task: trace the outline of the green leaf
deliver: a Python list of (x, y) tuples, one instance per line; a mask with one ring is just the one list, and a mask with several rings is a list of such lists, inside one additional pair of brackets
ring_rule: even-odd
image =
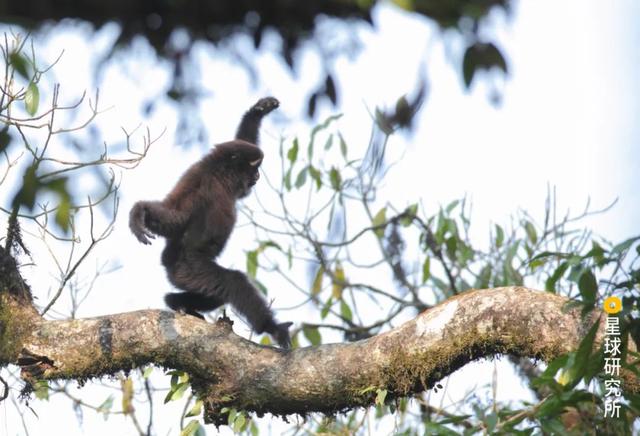
[(613, 255), (617, 255), (630, 248), (636, 241), (640, 240), (640, 236), (636, 236), (626, 240), (621, 243), (618, 244), (612, 248), (611, 253)]
[(252, 436), (258, 436), (259, 434), (259, 430), (257, 426), (253, 420), (251, 420), (250, 423), (250, 432)]
[(369, 392), (376, 390), (376, 387), (372, 385), (370, 385), (358, 391), (359, 396), (360, 395), (363, 395)]
[(24, 78), (29, 80), (28, 66), (29, 62), (21, 53), (13, 51), (15, 52), (10, 53), (9, 57), (9, 61), (11, 65), (18, 74)]
[(509, 246), (508, 250), (507, 250), (505, 263), (509, 265), (511, 265), (513, 261), (517, 254), (518, 249), (520, 244), (520, 241), (515, 241), (514, 243)]
[(418, 208), (418, 204), (414, 203), (406, 208), (401, 219), (400, 220), (400, 224), (404, 227), (408, 227), (413, 221), (413, 220), (417, 215)]
[(322, 177), (321, 172), (311, 165), (309, 165), (308, 170), (309, 168), (309, 173), (312, 179), (316, 182), (316, 187), (318, 191), (321, 188), (322, 184)]
[(486, 430), (491, 434), (495, 428), (498, 422), (498, 415), (494, 412), (492, 412), (485, 417)]
[(311, 327), (303, 326), (303, 333), (305, 337), (311, 344), (311, 345), (316, 346), (320, 345), (322, 341), (320, 333), (317, 327)]
[(319, 294), (321, 292), (322, 288), (322, 283), (325, 271), (323, 267), (321, 266), (320, 266), (317, 271), (314, 278), (311, 291), (311, 295), (315, 296)]
[(262, 252), (267, 248), (274, 248), (280, 251), (283, 251), (281, 246), (276, 242), (272, 240), (268, 240), (266, 241), (260, 241), (259, 247), (257, 251)]
[(532, 244), (536, 244), (537, 242), (537, 234), (534, 226), (530, 221), (526, 221), (524, 225), (527, 235)]
[[(236, 418), (236, 416), (238, 413), (236, 409), (234, 408), (233, 408), (229, 410), (228, 417), (228, 425), (231, 426), (232, 426)], [(224, 409), (223, 410), (224, 412)]]
[(24, 103), (26, 111), (29, 115), (34, 116), (38, 109), (40, 96), (39, 95), (39, 91), (37, 87), (34, 82), (30, 82), (25, 93)]
[(143, 376), (144, 379), (148, 379), (153, 371), (154, 369), (155, 368), (151, 365), (149, 366), (148, 366), (144, 369)]
[(291, 178), (292, 168), (289, 168), (286, 172), (283, 180), (284, 182), (284, 186), (287, 191), (291, 191), (292, 187), (291, 182)]
[(21, 206), (25, 206), (30, 210), (32, 210), (34, 206), (37, 192), (41, 185), (36, 174), (36, 165), (34, 164), (25, 169), (23, 176), (22, 185), (21, 189), (16, 194), (12, 202), (12, 207)]
[(592, 257), (596, 265), (600, 267), (604, 266), (607, 262), (607, 259), (605, 257), (605, 250), (597, 241), (593, 240), (592, 243), (592, 248), (587, 254), (583, 256), (584, 259)]
[(384, 237), (385, 227), (382, 225), (386, 223), (386, 207), (384, 207), (378, 211), (378, 212), (373, 218), (372, 222), (372, 226), (375, 227), (382, 226), (375, 229), (374, 233), (380, 238)]
[(69, 196), (64, 196), (59, 204), (55, 214), (55, 221), (58, 226), (66, 232), (70, 229), (71, 207), (71, 200)]
[(451, 436), (458, 436), (461, 434), (456, 431), (454, 431), (445, 426), (435, 422), (426, 422), (425, 425), (425, 435)]
[(566, 253), (558, 252), (545, 251), (531, 258), (530, 262), (536, 261), (541, 259), (545, 259), (549, 257), (555, 257), (559, 259), (566, 259), (570, 257), (570, 255)]
[(244, 430), (244, 427), (247, 422), (246, 418), (244, 414), (238, 414), (235, 420), (234, 421), (233, 429), (235, 433), (239, 433)]
[(262, 292), (263, 295), (267, 296), (268, 294), (268, 290), (264, 284), (258, 280), (254, 278), (253, 283), (258, 290)]
[(44, 380), (40, 380), (35, 383), (35, 394), (36, 398), (43, 400), (48, 400), (49, 398), (49, 388), (48, 381)]
[(559, 398), (555, 396), (551, 396), (538, 408), (536, 412), (536, 416), (540, 418), (549, 416), (553, 416), (559, 414), (564, 408), (564, 404)]
[(331, 134), (327, 139), (324, 146), (324, 150), (327, 151), (332, 147), (333, 141), (333, 134)]
[(337, 300), (342, 298), (342, 293), (346, 279), (345, 273), (343, 268), (340, 263), (338, 263), (335, 270), (333, 283), (332, 290), (332, 297)]
[(423, 263), (422, 270), (422, 283), (424, 284), (429, 279), (431, 275), (430, 270), (430, 258), (426, 257)]
[(272, 341), (269, 335), (263, 335), (263, 336), (260, 341), (260, 344), (263, 345), (268, 346), (272, 345)]
[(461, 239), (458, 243), (458, 261), (462, 267), (466, 266), (468, 262), (474, 258), (475, 252), (472, 247), (464, 243)]
[(504, 232), (501, 226), (497, 224), (495, 226), (496, 233), (495, 242), (496, 247), (499, 248), (501, 247), (504, 241)]
[(445, 240), (446, 251), (448, 256), (452, 261), (456, 261), (456, 253), (458, 244), (458, 240), (456, 236), (451, 236)]
[(340, 150), (342, 155), (345, 160), (347, 159), (347, 145), (343, 137), (339, 132), (338, 134), (340, 142)]
[(7, 149), (8, 145), (9, 145), (11, 140), (11, 136), (8, 132), (9, 128), (9, 125), (5, 125), (5, 127), (0, 130), (0, 153)]
[(547, 259), (543, 258), (544, 259), (538, 259), (529, 261), (529, 268), (533, 271), (543, 266), (547, 263)]
[(295, 183), (295, 187), (298, 189), (304, 185), (305, 184), (308, 170), (308, 167), (304, 167), (299, 173), (296, 179)]
[(133, 413), (134, 409), (132, 403), (134, 392), (133, 380), (129, 376), (127, 378), (121, 381), (122, 398), (121, 403), (122, 410), (125, 415)]
[(95, 412), (101, 413), (104, 415), (105, 419), (106, 419), (113, 405), (114, 400), (114, 396), (113, 395), (109, 395), (98, 407)]
[(292, 147), (288, 150), (287, 155), (288, 160), (293, 164), (297, 159), (299, 150), (299, 142), (297, 136), (293, 141)]
[(353, 317), (352, 312), (350, 308), (344, 300), (345, 299), (341, 299), (340, 302), (340, 310), (342, 317), (350, 321), (354, 318)]
[(570, 389), (574, 388), (580, 381), (585, 374), (587, 368), (592, 355), (593, 346), (598, 328), (600, 323), (598, 319), (592, 326), (587, 334), (581, 342), (576, 352), (570, 354), (564, 373), (565, 385)]
[(250, 277), (255, 279), (257, 275), (258, 261), (258, 250), (253, 250), (248, 252), (247, 251), (246, 269), (247, 273)]
[(203, 401), (201, 400), (197, 400), (193, 406), (184, 416), (186, 417), (190, 417), (199, 416), (202, 412)]
[(453, 209), (458, 205), (460, 201), (458, 200), (455, 200), (450, 203), (450, 205), (449, 203), (445, 209), (446, 213), (449, 214), (450, 214)]
[(329, 312), (333, 304), (333, 297), (329, 297), (329, 298), (324, 304), (320, 314), (321, 318), (321, 319), (325, 319)]
[(567, 365), (568, 360), (569, 356), (565, 354), (558, 357), (554, 359), (549, 363), (548, 362), (547, 367), (543, 372), (540, 377), (544, 378), (545, 377), (554, 377), (559, 370)]
[(374, 113), (375, 117), (376, 126), (387, 136), (392, 134), (394, 130), (389, 118), (385, 113), (378, 108), (376, 108)]
[(603, 370), (605, 361), (604, 348), (600, 347), (597, 352), (590, 356), (586, 366), (583, 378), (587, 384), (597, 376)]
[(585, 269), (580, 276), (578, 283), (578, 287), (581, 295), (586, 305), (591, 308), (595, 303), (596, 297), (598, 290), (597, 280), (594, 275), (590, 269)]
[(165, 404), (169, 402), (178, 400), (182, 397), (189, 386), (189, 383), (183, 382), (185, 383), (179, 383), (170, 389), (170, 390), (166, 396), (164, 402)]
[(553, 292), (553, 293), (557, 292), (555, 286), (558, 281), (564, 274), (569, 266), (568, 261), (565, 261), (560, 264), (552, 274), (545, 282), (545, 290), (549, 292)]
[(338, 170), (334, 167), (332, 167), (330, 171), (330, 179), (331, 185), (334, 190), (339, 191), (341, 187), (342, 181), (341, 176)]
[(384, 405), (385, 400), (388, 393), (386, 389), (377, 389), (377, 393), (376, 397), (375, 402), (376, 405), (380, 406)]
[(48, 181), (44, 184), (40, 183), (40, 187), (48, 190), (54, 193), (58, 196), (59, 200), (55, 215), (55, 221), (58, 226), (66, 232), (68, 231), (70, 225), (71, 209), (71, 196), (67, 187), (68, 177), (58, 177), (60, 178), (55, 178)]
[(198, 420), (191, 420), (184, 429), (181, 430), (180, 435), (181, 436), (197, 436), (203, 432), (202, 426)]

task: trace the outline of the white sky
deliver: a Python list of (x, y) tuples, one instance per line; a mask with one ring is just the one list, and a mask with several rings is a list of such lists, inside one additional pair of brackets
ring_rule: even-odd
[[(449, 35), (438, 35), (431, 24), (391, 8), (381, 8), (375, 16), (377, 32), (362, 27), (357, 31), (365, 48), (354, 60), (342, 59), (335, 65), (341, 104), (340, 128), (354, 153), (367, 143), (371, 124), (367, 108), (393, 104), (400, 95), (413, 90), (418, 76), (427, 70), (431, 90), (414, 134), (396, 137), (392, 144), (407, 153), (380, 192), (401, 206), (421, 197), (431, 210), (467, 194), (473, 201), (474, 228), (486, 238), (489, 222), (504, 223), (519, 207), (541, 217), (548, 183), (557, 187), (560, 209), (580, 210), (589, 196), (595, 209), (619, 198), (617, 206), (607, 214), (590, 220), (595, 231), (617, 241), (638, 233), (640, 218), (638, 185), (640, 169), (639, 123), (640, 95), (640, 2), (629, 0), (611, 2), (538, 0), (518, 3), (512, 22), (496, 14), (494, 33), (509, 62), (510, 74), (506, 82), (495, 80), (503, 95), (502, 104), (496, 107), (489, 104), (487, 82), (478, 77), (471, 92), (465, 92), (458, 69), (462, 47)], [(202, 154), (202, 150), (173, 147), (174, 109), (164, 104), (146, 124), (155, 132), (170, 128), (137, 171), (122, 174), (122, 203), (115, 231), (87, 264), (86, 275), (90, 277), (94, 263), (117, 259), (124, 267), (100, 280), (79, 314), (89, 316), (147, 308), (163, 308), (162, 295), (170, 289), (159, 261), (161, 242), (145, 248), (131, 237), (126, 224), (131, 203), (140, 199), (162, 198), (173, 185), (179, 173)], [(201, 80), (212, 95), (200, 105), (207, 118), (223, 120), (209, 130), (212, 144), (232, 137), (239, 115), (260, 96), (272, 94), (283, 102), (278, 116), (266, 123), (262, 142), (277, 145), (281, 133), (290, 139), (310, 131), (303, 114), (308, 91), (319, 78), (317, 56), (308, 51), (301, 55), (303, 62), (295, 78), (273, 57), (264, 52), (257, 60), (262, 76), (257, 89), (251, 87), (245, 73), (220, 51), (202, 52)], [(168, 74), (140, 50), (135, 59), (107, 68), (100, 86), (103, 104), (115, 107), (101, 118), (100, 125), (108, 141), (121, 141), (119, 126), (135, 127), (142, 119), (137, 105), (142, 96), (160, 93)], [(95, 87), (90, 76), (92, 57), (111, 38), (108, 30), (91, 39), (82, 31), (48, 35), (46, 46), (51, 54), (65, 48), (65, 55), (55, 69), (56, 79), (62, 83), (63, 95)], [(83, 427), (79, 429), (70, 406), (54, 407), (33, 401), (39, 420), (26, 413), (30, 434), (49, 434), (53, 422), (66, 422), (70, 434), (128, 433), (132, 425), (114, 416), (107, 423), (87, 410)], [(452, 393), (491, 381), (492, 363), (475, 364), (450, 379)], [(223, 257), (222, 264), (244, 267), (244, 249), (252, 244), (237, 231)], [(21, 434), (21, 423), (6, 401), (0, 407), (0, 435)], [(31, 285), (42, 292), (50, 278), (36, 267), (28, 272)], [(175, 407), (157, 404), (158, 419), (175, 423), (179, 412)], [(337, 111), (321, 105), (318, 120)], [(76, 392), (80, 396), (89, 395), (90, 387)], [(287, 296), (275, 293), (276, 301)]]

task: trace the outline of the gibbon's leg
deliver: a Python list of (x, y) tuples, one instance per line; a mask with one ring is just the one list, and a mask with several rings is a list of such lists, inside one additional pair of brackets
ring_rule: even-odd
[(154, 238), (154, 234), (169, 238), (181, 233), (185, 225), (189, 215), (173, 209), (166, 208), (160, 201), (140, 201), (135, 204), (131, 210), (129, 224), (132, 231), (139, 241), (145, 244), (150, 244), (149, 240)]
[[(224, 268), (215, 263), (205, 254), (193, 250), (185, 251), (176, 256), (172, 256), (175, 260), (174, 264), (166, 265), (169, 279), (174, 286), (188, 292), (181, 294), (167, 294), (166, 301), (170, 305), (175, 302), (179, 309), (191, 314), (201, 309), (208, 304), (212, 306), (214, 301), (229, 303), (244, 317), (256, 333), (266, 332), (273, 336), (280, 346), (284, 348), (290, 348), (290, 340), (288, 328), (292, 323), (277, 323), (270, 309), (255, 287), (251, 284), (246, 275), (238, 271)], [(200, 294), (200, 299), (192, 298), (194, 294)], [(174, 295), (183, 295), (178, 298)]]
[(216, 309), (224, 304), (224, 302), (216, 297), (208, 296), (199, 293), (191, 292), (181, 292), (179, 293), (169, 293), (165, 295), (165, 302), (172, 310), (182, 312), (203, 319), (205, 317), (199, 312), (208, 312)]
[(236, 133), (236, 139), (240, 139), (256, 145), (258, 144), (258, 133), (262, 118), (268, 114), (279, 106), (279, 101), (273, 97), (266, 97), (261, 99), (256, 103), (244, 114)]

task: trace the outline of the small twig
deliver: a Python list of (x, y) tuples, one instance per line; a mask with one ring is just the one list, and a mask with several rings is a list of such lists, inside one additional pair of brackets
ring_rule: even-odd
[(0, 376), (0, 382), (3, 386), (2, 395), (0, 395), (0, 402), (4, 401), (7, 397), (8, 399), (9, 391), (9, 386), (7, 382)]

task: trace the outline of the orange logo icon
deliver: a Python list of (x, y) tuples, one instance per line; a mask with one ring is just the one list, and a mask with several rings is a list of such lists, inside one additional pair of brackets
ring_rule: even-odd
[(604, 301), (604, 311), (611, 315), (616, 314), (622, 310), (622, 303), (619, 297), (612, 296), (607, 298)]

